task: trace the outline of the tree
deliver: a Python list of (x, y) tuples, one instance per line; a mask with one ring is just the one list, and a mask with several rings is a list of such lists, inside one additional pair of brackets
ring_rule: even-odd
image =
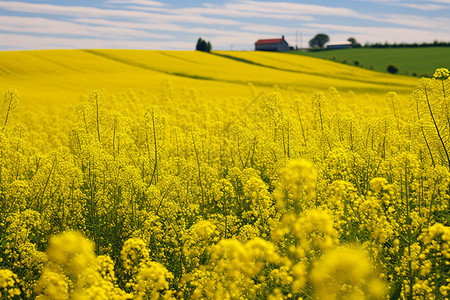
[(351, 43), (353, 48), (358, 48), (362, 47), (360, 43), (357, 42), (355, 38), (351, 37), (346, 40)]
[(199, 51), (210, 52), (212, 48), (211, 43), (209, 41), (207, 42), (201, 38), (199, 38), (197, 42), (196, 49), (197, 50)]
[(325, 34), (319, 33), (321, 34), (317, 34), (314, 38), (309, 41), (309, 44), (311, 48), (318, 48), (322, 49), (324, 46), (329, 40), (329, 36)]
[(207, 45), (206, 41), (205, 41), (201, 38), (199, 38), (197, 42), (196, 49), (196, 50), (201, 51), (205, 51), (206, 53)]

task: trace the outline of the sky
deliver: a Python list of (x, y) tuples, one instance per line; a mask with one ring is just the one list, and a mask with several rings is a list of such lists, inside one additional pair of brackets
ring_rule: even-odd
[(211, 42), (213, 50), (254, 50), (254, 44), (258, 39), (279, 38), (283, 35), (290, 46), (307, 47), (309, 40), (319, 33), (327, 34), (330, 38), (330, 44), (345, 42), (350, 36), (363, 44), (367, 42), (412, 43), (417, 42), (450, 41), (450, 0), (351, 0), (347, 1), (325, 0), (286, 1), (238, 0), (175, 1), (131, 0), (82, 0), (66, 1), (44, 0), (0, 1), (0, 51), (9, 50), (112, 48), (116, 49), (193, 50), (199, 37)]

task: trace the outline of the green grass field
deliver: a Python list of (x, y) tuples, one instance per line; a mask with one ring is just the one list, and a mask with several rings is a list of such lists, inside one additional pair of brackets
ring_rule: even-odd
[(428, 47), (424, 48), (361, 48), (351, 49), (331, 50), (312, 52), (305, 52), (295, 51), (290, 53), (298, 54), (315, 57), (322, 58), (353, 65), (355, 64), (355, 60), (359, 61), (359, 65), (364, 68), (371, 69), (378, 71), (385, 72), (388, 65), (393, 64), (397, 66), (400, 74), (408, 75), (425, 76), (429, 77), (439, 67), (450, 68), (450, 47)]

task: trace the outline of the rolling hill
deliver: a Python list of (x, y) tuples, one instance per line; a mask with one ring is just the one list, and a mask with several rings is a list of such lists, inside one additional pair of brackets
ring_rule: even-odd
[(374, 91), (385, 93), (391, 90), (408, 93), (412, 90), (417, 80), (409, 77), (389, 75), (310, 57), (276, 53), (246, 52), (216, 52), (211, 54), (191, 51), (151, 51), (129, 50), (47, 50), (37, 51), (0, 52), (0, 91), (13, 87), (20, 91), (27, 98), (37, 100), (43, 97), (48, 100), (53, 99), (59, 101), (84, 94), (96, 88), (103, 88), (113, 93), (129, 89), (149, 91), (160, 85), (161, 81), (168, 80), (176, 87), (196, 88), (213, 97), (247, 96), (249, 91), (248, 84), (252, 83), (255, 87), (262, 90), (276, 86), (282, 89), (291, 89), (301, 92), (327, 89), (332, 86), (340, 90), (357, 92)]
[[(154, 51), (132, 50), (44, 50), (42, 51), (22, 51), (0, 52), (0, 92), (2, 96), (8, 88), (15, 88), (20, 94), (20, 108), (17, 119), (33, 127), (39, 126), (55, 132), (68, 132), (70, 123), (74, 119), (75, 107), (81, 102), (85, 100), (92, 90), (101, 89), (111, 97), (126, 93), (136, 93), (140, 104), (144, 107), (160, 100), (168, 83), (178, 98), (198, 97), (212, 101), (226, 101), (231, 98), (245, 99), (250, 102), (258, 93), (278, 91), (285, 94), (289, 100), (299, 96), (309, 99), (314, 91), (326, 91), (332, 86), (342, 93), (351, 93), (373, 105), (385, 99), (386, 92), (395, 91), (406, 100), (417, 83), (417, 78), (380, 73), (317, 58), (290, 54), (259, 52), (243, 52), (219, 51), (211, 54), (197, 51)], [(50, 117), (38, 118), (43, 114)], [(57, 123), (61, 128), (54, 128)]]
[(443, 67), (450, 68), (450, 47), (423, 47), (419, 48), (363, 48), (347, 49), (310, 52), (300, 52), (295, 51), (290, 53), (300, 54), (305, 56), (321, 58), (352, 65), (358, 60), (360, 66), (367, 69), (372, 69), (376, 71), (385, 72), (388, 65), (393, 64), (399, 68), (399, 73), (404, 75), (421, 76), (430, 77), (437, 68)]

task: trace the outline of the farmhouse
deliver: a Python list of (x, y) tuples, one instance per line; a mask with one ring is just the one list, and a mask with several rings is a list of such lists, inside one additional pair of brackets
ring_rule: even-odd
[(258, 51), (263, 51), (282, 52), (287, 51), (289, 50), (289, 46), (287, 42), (285, 40), (283, 35), (282, 38), (274, 39), (261, 39), (256, 42), (255, 43), (255, 50)]
[(333, 44), (327, 45), (327, 49), (329, 50), (338, 49), (347, 49), (352, 47), (352, 44), (350, 43), (341, 43), (337, 44)]

